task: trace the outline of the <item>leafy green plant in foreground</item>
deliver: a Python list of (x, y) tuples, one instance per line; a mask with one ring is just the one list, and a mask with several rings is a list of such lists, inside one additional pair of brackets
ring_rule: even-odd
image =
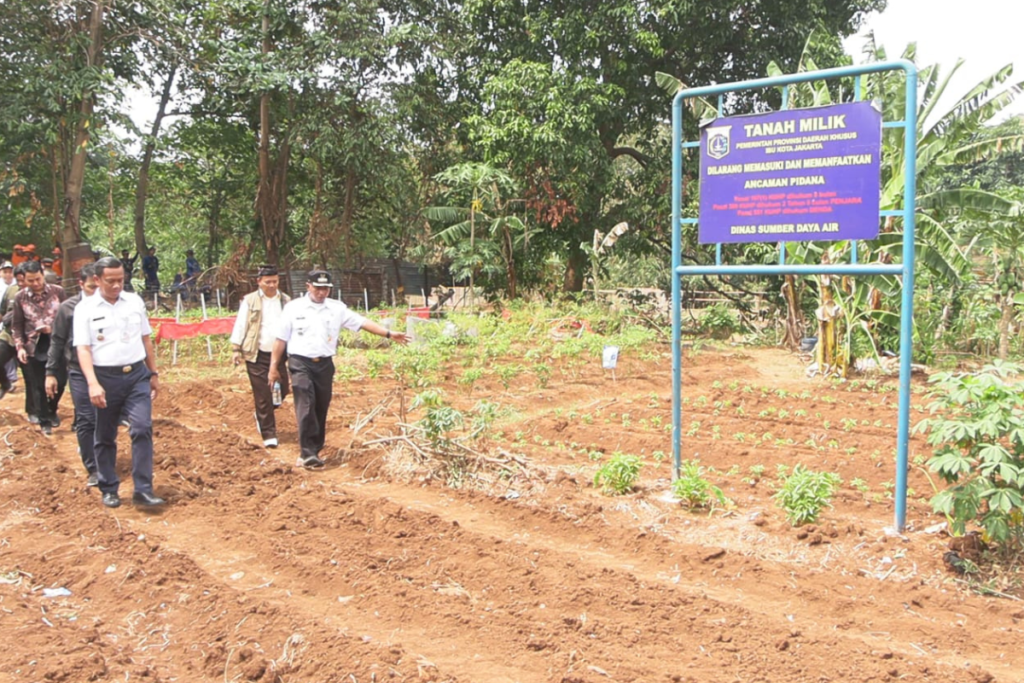
[(601, 488), (605, 493), (620, 495), (631, 491), (639, 477), (642, 463), (637, 456), (616, 452), (596, 473), (594, 477), (594, 485)]
[(972, 374), (940, 373), (931, 380), (934, 386), (930, 394), (934, 401), (928, 406), (932, 417), (921, 421), (916, 430), (927, 433), (927, 441), (936, 450), (927, 465), (951, 486), (932, 497), (933, 509), (949, 517), (952, 532), (957, 535), (965, 534), (967, 523), (977, 521), (983, 527), (987, 539), (1007, 549), (1020, 549), (1024, 538), (1024, 393), (1014, 381), (1021, 370), (1015, 365), (997, 363)]
[(681, 499), (682, 503), (691, 509), (698, 508), (709, 508), (713, 510), (716, 506), (725, 506), (729, 502), (720, 488), (712, 484), (703, 477), (706, 471), (695, 459), (681, 462), (680, 477), (672, 483), (672, 491), (675, 496)]
[(780, 489), (772, 496), (786, 513), (788, 521), (794, 526), (799, 526), (816, 521), (824, 508), (830, 505), (833, 493), (841, 481), (837, 474), (829, 472), (815, 472), (797, 464), (791, 474), (786, 474), (780, 469)]

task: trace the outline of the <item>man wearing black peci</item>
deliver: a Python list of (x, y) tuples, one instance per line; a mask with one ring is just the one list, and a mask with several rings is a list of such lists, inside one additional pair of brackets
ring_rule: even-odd
[(301, 465), (308, 468), (321, 468), (325, 464), (319, 455), (325, 444), (326, 417), (331, 401), (334, 370), (333, 358), (336, 352), (339, 334), (342, 328), (352, 331), (364, 330), (402, 344), (408, 341), (405, 334), (392, 332), (380, 325), (350, 310), (341, 302), (328, 298), (333, 285), (329, 272), (314, 269), (307, 275), (307, 295), (292, 301), (283, 310), (281, 323), (273, 349), (270, 365), (268, 381), (271, 385), (280, 379), (279, 364), (287, 351), (293, 398), (297, 417)]
[(159, 506), (165, 502), (153, 493), (152, 401), (159, 388), (155, 354), (150, 336), (152, 332), (143, 301), (138, 295), (123, 291), (124, 269), (117, 258), (105, 257), (95, 263), (99, 293), (82, 301), (74, 312), (73, 334), (82, 373), (87, 381), (90, 400), (96, 411), (94, 449), (103, 505), (113, 508), (120, 506), (119, 481), (116, 471), (117, 430), (122, 416), (128, 420), (132, 446), (132, 476), (134, 485), (133, 504), (141, 506)]
[[(238, 366), (244, 359), (254, 396), (257, 426), (265, 447), (276, 448), (278, 444), (272, 389), (268, 380), (272, 352), (284, 305), (290, 301), (289, 297), (278, 289), (279, 275), (275, 265), (263, 265), (258, 269), (257, 280), (258, 289), (242, 299), (230, 340), (233, 352), (233, 363)], [(283, 357), (277, 366), (282, 398), (289, 393), (288, 377)]]

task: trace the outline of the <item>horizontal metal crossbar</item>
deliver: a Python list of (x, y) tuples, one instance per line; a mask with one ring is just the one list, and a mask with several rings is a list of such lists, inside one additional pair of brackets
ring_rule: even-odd
[(833, 275), (861, 276), (868, 275), (902, 275), (905, 271), (903, 264), (809, 264), (789, 265), (767, 264), (753, 264), (749, 265), (710, 265), (680, 266), (676, 268), (676, 273), (681, 276), (712, 275)]

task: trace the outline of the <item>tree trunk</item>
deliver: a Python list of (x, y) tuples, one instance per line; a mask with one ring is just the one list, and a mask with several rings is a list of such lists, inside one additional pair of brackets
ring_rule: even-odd
[(216, 251), (217, 250), (219, 231), (219, 221), (224, 199), (224, 195), (223, 190), (219, 189), (214, 192), (209, 206), (208, 223), (208, 232), (207, 263), (211, 264), (218, 262)]
[(145, 146), (143, 158), (140, 167), (135, 196), (134, 223), (134, 240), (137, 253), (143, 255), (147, 253), (148, 246), (145, 231), (145, 211), (148, 194), (149, 173), (155, 150), (156, 143), (169, 101), (173, 83), (175, 79), (177, 66), (173, 65), (165, 81), (157, 111), (150, 133)]
[[(258, 158), (259, 182), (256, 201), (263, 237), (267, 263), (279, 264), (284, 239), (287, 213), (287, 171), (290, 160), (290, 146), (287, 140), (288, 134), (284, 132), (275, 164), (271, 162), (270, 152), (271, 118), (270, 104), (271, 92), (264, 92), (260, 98), (260, 125)], [(262, 55), (269, 55), (273, 50), (273, 43), (270, 34), (270, 0), (265, 1), (262, 23), (263, 42)]]
[(586, 254), (580, 249), (579, 245), (570, 245), (569, 252), (567, 259), (563, 285), (564, 292), (579, 292), (583, 290), (585, 268), (586, 268), (588, 261)]
[[(80, 221), (82, 194), (87, 157), (87, 149), (90, 139), (91, 120), (94, 108), (94, 94), (88, 90), (83, 93), (79, 108), (79, 118), (76, 125), (75, 144), (70, 166), (64, 185), (65, 192), (63, 206), (63, 225), (62, 240), (65, 277), (73, 278), (73, 269), (70, 258), (71, 247), (79, 243), (81, 235)], [(105, 7), (105, 0), (96, 0), (89, 17), (89, 41), (85, 51), (86, 62), (89, 67), (96, 67), (102, 58), (103, 22)]]
[(1012, 294), (1008, 294), (1000, 298), (1001, 317), (998, 326), (999, 341), (998, 348), (998, 356), (1000, 360), (1006, 361), (1009, 354), (1009, 348), (1010, 332), (1014, 316), (1014, 306)]
[(51, 194), (53, 226), (53, 234), (55, 239), (61, 240), (62, 222), (59, 185), (62, 174), (59, 170), (60, 156), (56, 145), (52, 145), (49, 151), (51, 166)]
[(784, 275), (784, 283), (782, 287), (782, 291), (787, 307), (787, 316), (783, 344), (791, 349), (796, 350), (800, 346), (804, 331), (804, 323), (800, 305), (800, 300), (797, 281), (795, 275)]
[(349, 166), (346, 172), (345, 185), (345, 191), (343, 211), (341, 218), (341, 234), (343, 241), (342, 246), (344, 256), (347, 262), (351, 257), (352, 243), (352, 235), (356, 198), (358, 183), (358, 176), (355, 170)]
[(517, 277), (513, 237), (507, 226), (503, 226), (503, 248), (506, 252), (505, 263), (506, 261), (507, 285), (507, 294), (510, 299), (515, 299), (517, 296)]

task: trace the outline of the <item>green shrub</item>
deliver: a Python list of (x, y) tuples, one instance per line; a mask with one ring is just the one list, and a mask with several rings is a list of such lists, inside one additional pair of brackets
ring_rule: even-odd
[(681, 462), (680, 477), (672, 483), (672, 492), (677, 497), (689, 508), (708, 508), (713, 509), (718, 505), (725, 506), (729, 502), (720, 488), (712, 484), (703, 477), (706, 471), (695, 459)]
[(1024, 395), (1021, 385), (1012, 383), (1019, 371), (1017, 366), (998, 362), (972, 374), (940, 373), (931, 380), (934, 386), (929, 395), (935, 400), (928, 406), (932, 417), (921, 421), (916, 430), (926, 432), (928, 443), (934, 447), (934, 454), (928, 463), (929, 467), (951, 486), (932, 498), (933, 509), (949, 517), (954, 535), (965, 534), (967, 523), (976, 521), (984, 528), (986, 539), (1002, 545), (1004, 549), (1020, 548), (1024, 537)]
[(816, 521), (824, 508), (830, 505), (833, 493), (841, 481), (837, 474), (829, 472), (816, 472), (797, 465), (788, 476), (780, 469), (780, 489), (772, 496), (786, 513), (788, 521), (794, 526), (798, 526)]
[(601, 488), (603, 492), (616, 495), (620, 495), (631, 491), (639, 477), (639, 473), (642, 466), (640, 459), (636, 456), (616, 452), (596, 473), (594, 477), (594, 485)]
[(717, 303), (706, 308), (700, 318), (698, 326), (701, 333), (720, 340), (729, 338), (732, 334), (740, 329), (739, 321), (734, 313), (725, 304)]

